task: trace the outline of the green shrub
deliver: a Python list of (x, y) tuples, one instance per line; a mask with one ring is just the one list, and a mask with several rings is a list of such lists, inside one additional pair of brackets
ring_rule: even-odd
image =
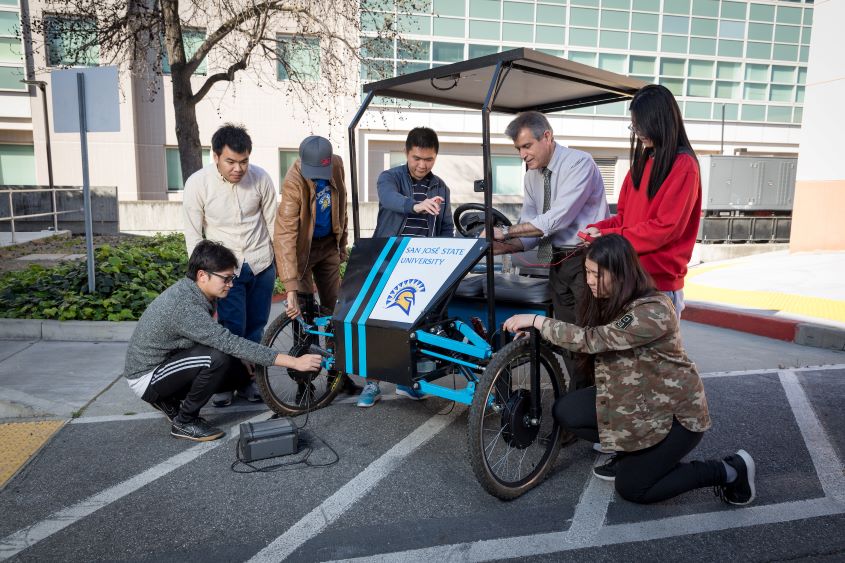
[(107, 320), (112, 321), (137, 320), (152, 300), (165, 289), (185, 275), (187, 260), (184, 238), (182, 234), (133, 239), (114, 246), (105, 245), (95, 250), (96, 276), (95, 293), (87, 293), (87, 265), (85, 261), (63, 263), (51, 268), (34, 265), (22, 271), (5, 273), (0, 279), (0, 316), (8, 318), (23, 318), (69, 320)]

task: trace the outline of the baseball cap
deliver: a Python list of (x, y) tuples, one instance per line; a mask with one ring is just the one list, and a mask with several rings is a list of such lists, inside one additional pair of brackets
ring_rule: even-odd
[(301, 162), (301, 170), (304, 177), (310, 179), (318, 179), (331, 180), (332, 176), (332, 146), (328, 140), (319, 136), (309, 136), (301, 142), (299, 149), (299, 154)]

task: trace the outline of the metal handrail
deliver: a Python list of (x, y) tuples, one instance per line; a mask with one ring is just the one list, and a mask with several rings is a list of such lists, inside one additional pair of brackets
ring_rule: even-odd
[[(63, 214), (84, 212), (84, 208), (71, 210), (59, 211), (57, 207), (56, 193), (60, 191), (67, 192), (82, 192), (82, 188), (78, 187), (69, 187), (61, 188), (53, 186), (46, 188), (4, 188), (0, 187), (0, 195), (4, 194), (8, 194), (9, 208), (10, 217), (0, 217), (0, 221), (10, 221), (11, 227), (11, 240), (13, 244), (17, 242), (16, 235), (15, 220), (51, 216), (53, 217), (53, 225), (54, 231), (58, 231), (58, 216)], [(41, 192), (51, 192), (52, 211), (50, 212), (22, 215), (16, 215), (14, 211), (14, 205), (13, 194), (30, 192), (36, 193)]]

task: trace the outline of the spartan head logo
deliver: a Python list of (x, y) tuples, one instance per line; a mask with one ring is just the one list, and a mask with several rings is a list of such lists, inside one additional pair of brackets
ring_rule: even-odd
[(409, 315), (411, 307), (415, 304), (416, 296), (417, 292), (425, 292), (425, 286), (423, 282), (417, 279), (409, 279), (401, 282), (392, 289), (387, 298), (385, 304), (385, 308), (398, 307), (407, 315)]

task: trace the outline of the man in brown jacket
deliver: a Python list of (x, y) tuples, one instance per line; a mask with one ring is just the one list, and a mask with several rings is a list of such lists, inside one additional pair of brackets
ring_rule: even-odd
[[(340, 265), (348, 258), (347, 245), (348, 235), (343, 161), (339, 156), (333, 155), (331, 143), (323, 137), (311, 136), (303, 140), (299, 149), (299, 158), (287, 172), (282, 185), (282, 196), (275, 223), (273, 244), (278, 275), (285, 288), (287, 299), (286, 313), (291, 319), (301, 315), (299, 300), (300, 294), (311, 296), (316, 288), (323, 311), (329, 314), (334, 308), (340, 288)], [(353, 394), (361, 390), (346, 376), (343, 382), (343, 391)]]

